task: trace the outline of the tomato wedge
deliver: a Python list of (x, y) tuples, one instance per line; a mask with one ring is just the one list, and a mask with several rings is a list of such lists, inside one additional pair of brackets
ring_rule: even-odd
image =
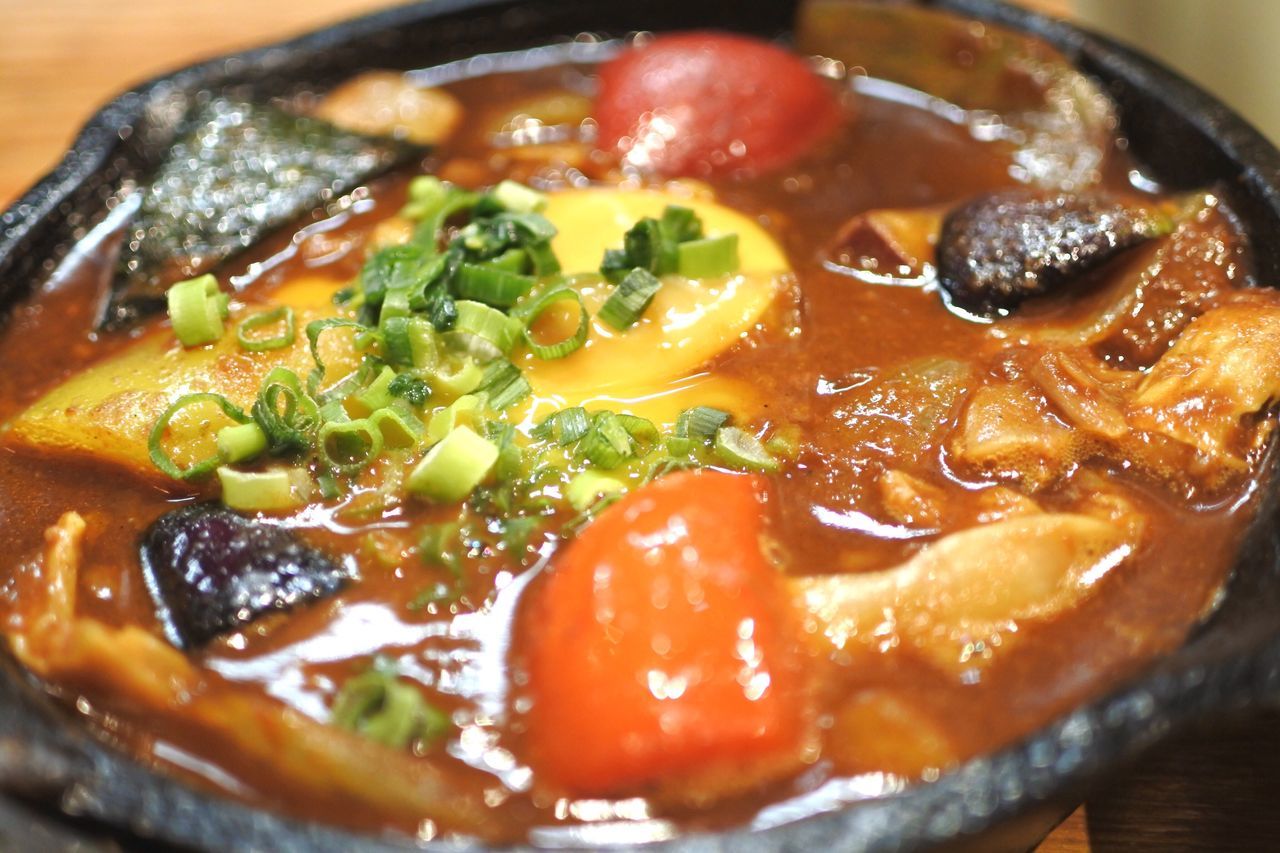
[(767, 172), (787, 165), (835, 130), (840, 120), (839, 104), (831, 85), (813, 73), (803, 60), (766, 41), (735, 35), (692, 32), (659, 37), (626, 51), (601, 67), (595, 113), (602, 148), (618, 150), (627, 162), (663, 175), (702, 177), (740, 172)]
[(531, 708), (526, 719), (531, 763), (543, 778), (577, 796), (618, 795), (692, 774), (704, 778), (740, 767), (791, 766), (798, 755), (804, 712), (798, 645), (780, 573), (762, 556), (764, 482), (759, 478), (709, 471), (671, 474), (611, 505), (574, 541), (533, 594), (525, 629)]

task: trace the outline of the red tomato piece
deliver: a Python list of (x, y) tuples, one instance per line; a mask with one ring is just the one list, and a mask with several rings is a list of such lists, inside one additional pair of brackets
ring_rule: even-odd
[(531, 763), (544, 778), (578, 796), (614, 795), (673, 780), (760, 765), (790, 767), (798, 755), (804, 715), (800, 653), (781, 575), (761, 554), (763, 480), (753, 477), (703, 471), (671, 474), (609, 506), (572, 544), (534, 593), (524, 630), (532, 705), (527, 718)]
[(629, 163), (669, 176), (708, 176), (738, 171), (765, 172), (785, 166), (834, 131), (841, 117), (838, 102), (830, 84), (815, 75), (803, 60), (768, 42), (744, 36), (693, 32), (660, 37), (627, 51), (600, 67), (596, 113), (601, 147), (618, 149)]

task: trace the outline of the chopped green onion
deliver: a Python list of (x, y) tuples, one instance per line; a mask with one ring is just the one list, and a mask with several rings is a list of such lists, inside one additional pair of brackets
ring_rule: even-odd
[(736, 273), (739, 268), (738, 235), (734, 233), (715, 237), (683, 242), (677, 245), (677, 261), (676, 270), (680, 275), (690, 278), (708, 278)]
[[(250, 351), (263, 351), (279, 349), (292, 345), (296, 339), (295, 313), (290, 306), (280, 306), (276, 308), (251, 315), (239, 323), (236, 330), (237, 340), (243, 350)], [(249, 333), (260, 328), (269, 327), (282, 323), (283, 327), (279, 334), (262, 337), (251, 336)]]
[(393, 368), (384, 366), (377, 376), (360, 393), (348, 397), (346, 401), (346, 408), (351, 417), (366, 417), (372, 412), (390, 405), (392, 398), (390, 387), (397, 375)]
[(642, 268), (636, 267), (617, 286), (598, 312), (598, 317), (619, 331), (626, 330), (635, 323), (649, 306), (661, 286), (660, 280)]
[(590, 427), (591, 421), (585, 409), (579, 405), (557, 411), (540, 422), (531, 432), (532, 437), (542, 440), (552, 440), (560, 446), (570, 445), (582, 438)]
[(384, 443), (381, 429), (367, 418), (343, 422), (328, 422), (321, 426), (317, 438), (317, 447), (321, 460), (331, 468), (342, 473), (351, 474), (361, 471), (374, 461), (381, 452)]
[(486, 367), (482, 381), (476, 389), (476, 393), (485, 395), (490, 407), (497, 411), (501, 411), (522, 401), (532, 392), (532, 388), (518, 367), (508, 361), (499, 359), (492, 362)]
[(223, 461), (233, 464), (248, 460), (258, 456), (266, 450), (268, 445), (266, 434), (256, 422), (251, 422), (224, 427), (216, 433), (216, 442), (219, 454)]
[(591, 427), (577, 445), (577, 453), (599, 469), (610, 470), (616, 468), (632, 455), (632, 437), (616, 414), (608, 411), (596, 412), (592, 419)]
[(753, 435), (739, 428), (730, 426), (721, 428), (715, 433), (714, 448), (720, 459), (732, 467), (744, 470), (764, 472), (772, 472), (778, 470), (780, 464), (768, 452), (760, 441)]
[(484, 379), (484, 371), (470, 358), (463, 358), (451, 367), (442, 363), (428, 375), (428, 381), (434, 391), (440, 392), (447, 396), (455, 397), (471, 393), (477, 389)]
[(202, 392), (184, 395), (175, 400), (159, 417), (149, 433), (148, 448), (150, 459), (157, 468), (171, 478), (181, 480), (192, 480), (210, 473), (222, 462), (221, 456), (216, 453), (185, 468), (180, 468), (162, 446), (164, 434), (172, 419), (182, 410), (190, 406), (205, 403), (215, 403), (228, 418), (238, 423), (248, 423), (252, 418), (220, 394)]
[[(547, 291), (512, 312), (524, 321), (522, 333), (525, 341), (531, 352), (540, 359), (549, 360), (562, 358), (576, 351), (584, 345), (588, 337), (590, 324), (588, 313), (577, 290), (567, 287), (559, 287)], [(533, 336), (532, 327), (544, 311), (557, 302), (566, 301), (576, 302), (578, 310), (578, 322), (574, 331), (567, 337), (552, 343), (541, 343)]]
[(407, 318), (413, 313), (410, 305), (411, 297), (408, 289), (387, 289), (378, 316), (378, 327), (383, 328), (388, 323), (396, 319)]
[(368, 331), (368, 327), (356, 321), (342, 318), (328, 318), (309, 322), (306, 329), (310, 350), (315, 366), (308, 378), (308, 389), (314, 394), (324, 379), (325, 369), (323, 362), (319, 354), (318, 347), (319, 340), (323, 332), (336, 328), (352, 328), (362, 331)]
[(286, 368), (277, 367), (272, 369), (266, 376), (258, 397), (251, 409), (252, 416), (266, 435), (270, 452), (277, 455), (305, 450), (310, 446), (312, 436), (320, 421), (319, 408), (315, 401), (303, 391), (298, 376)]
[(665, 240), (658, 220), (646, 216), (624, 234), (624, 249), (633, 267), (640, 268), (656, 276), (675, 271), (675, 243)]
[(463, 336), (464, 348), (469, 354), (486, 359), (508, 354), (521, 334), (523, 328), (519, 322), (503, 312), (484, 303), (467, 300), (460, 300), (455, 303), (458, 315), (453, 334)]
[(615, 415), (618, 421), (632, 438), (638, 441), (653, 442), (659, 438), (659, 432), (656, 426), (648, 419), (624, 413)]
[(668, 239), (677, 243), (682, 243), (701, 239), (704, 235), (702, 223), (695, 211), (690, 208), (677, 205), (667, 205), (664, 209), (659, 223), (664, 236)]
[(412, 179), (408, 185), (407, 194), (408, 200), (398, 215), (411, 219), (420, 220), (429, 216), (441, 207), (449, 195), (449, 187), (437, 177), (423, 174)]
[(626, 484), (617, 478), (591, 469), (587, 469), (575, 476), (566, 486), (566, 496), (573, 508), (579, 512), (583, 511), (593, 504), (601, 497), (623, 492), (626, 488)]
[(305, 502), (296, 488), (296, 475), (292, 469), (276, 468), (261, 472), (242, 472), (226, 466), (217, 467), (217, 473), (222, 489), (222, 502), (230, 508), (243, 511), (268, 511), (289, 509), (300, 505)]
[(409, 475), (407, 486), (410, 494), (439, 503), (454, 503), (467, 497), (489, 474), (498, 458), (498, 448), (467, 426), (458, 426), (432, 447)]
[(336, 726), (355, 733), (394, 749), (404, 749), (416, 740), (437, 740), (451, 729), (448, 715), (428, 703), (418, 689), (399, 680), (395, 671), (388, 662), (378, 661), (372, 669), (346, 681), (336, 697), (330, 721)]
[(493, 195), (501, 205), (509, 211), (517, 213), (532, 213), (541, 211), (546, 207), (548, 200), (545, 194), (511, 180), (503, 180), (493, 190)]
[(214, 342), (221, 338), (224, 332), (223, 320), (228, 314), (228, 297), (219, 291), (217, 281), (213, 275), (208, 274), (176, 283), (169, 288), (166, 294), (168, 312), (176, 337), (186, 347), (194, 347)]
[(425, 563), (446, 568), (457, 578), (461, 578), (461, 564), (458, 553), (460, 544), (460, 524), (456, 521), (451, 521), (425, 525), (422, 529), (418, 543), (419, 558)]
[(533, 288), (534, 281), (532, 277), (513, 273), (496, 267), (478, 264), (464, 263), (458, 269), (456, 284), (456, 292), (460, 298), (473, 300), (497, 307), (507, 308), (513, 305)]
[(448, 406), (438, 410), (432, 415), (428, 423), (426, 435), (427, 441), (433, 444), (441, 440), (459, 426), (478, 426), (478, 415), (481, 409), (481, 399), (476, 395), (468, 394), (460, 397)]
[(391, 406), (374, 411), (366, 420), (382, 434), (384, 445), (394, 448), (403, 448), (416, 446), (425, 436), (425, 428), (421, 421), (411, 412), (404, 408), (404, 403), (393, 402)]
[(728, 420), (730, 416), (727, 412), (707, 406), (698, 406), (683, 411), (677, 418), (675, 429), (676, 437), (689, 437), (697, 439), (710, 439)]

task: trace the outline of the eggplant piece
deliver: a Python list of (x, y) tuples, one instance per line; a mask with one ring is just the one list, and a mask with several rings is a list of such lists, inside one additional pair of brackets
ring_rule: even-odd
[(215, 503), (189, 504), (163, 515), (147, 530), (140, 548), (141, 567), (167, 639), (182, 650), (201, 646), (219, 634), (239, 628), (268, 613), (288, 610), (302, 603), (332, 596), (356, 575), (352, 566), (336, 563), (321, 552), (302, 544), (291, 531), (257, 522)]
[(979, 196), (951, 212), (943, 221), (937, 251), (939, 284), (954, 306), (987, 317), (1007, 314), (1029, 298), (1052, 293), (1128, 249), (1173, 231), (1173, 218), (1097, 194), (1045, 194), (1030, 190), (1013, 190)]
[(108, 328), (120, 328), (164, 306), (165, 289), (172, 282), (203, 273), (257, 242), (269, 232), (346, 193), (372, 177), (425, 152), (423, 147), (392, 139), (355, 134), (316, 118), (296, 115), (273, 106), (217, 96), (195, 107), (185, 120), (175, 142), (143, 192), (138, 212), (125, 236), (103, 325)]

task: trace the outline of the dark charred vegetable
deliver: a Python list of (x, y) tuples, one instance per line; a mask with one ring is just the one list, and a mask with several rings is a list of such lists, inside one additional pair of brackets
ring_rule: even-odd
[(117, 269), (113, 295), (103, 324), (118, 327), (163, 306), (165, 287), (175, 281), (203, 273), (261, 239), (266, 233), (335, 198), (422, 150), (399, 141), (357, 135), (316, 119), (295, 115), (271, 106), (218, 97), (196, 107), (142, 197), (140, 209), (125, 239)]
[(955, 305), (974, 313), (990, 316), (1011, 311), (1028, 298), (1048, 294), (1115, 257), (1119, 252), (1172, 231), (1171, 218), (1097, 194), (1044, 194), (1025, 189), (982, 195), (951, 212), (943, 221), (937, 251), (939, 284)]
[(287, 610), (301, 603), (333, 595), (353, 575), (353, 571), (298, 541), (290, 531), (257, 522), (214, 503), (186, 505), (161, 516), (146, 532), (140, 550), (142, 570), (166, 636), (175, 646), (185, 649), (200, 646), (221, 633), (238, 628), (269, 612)]

